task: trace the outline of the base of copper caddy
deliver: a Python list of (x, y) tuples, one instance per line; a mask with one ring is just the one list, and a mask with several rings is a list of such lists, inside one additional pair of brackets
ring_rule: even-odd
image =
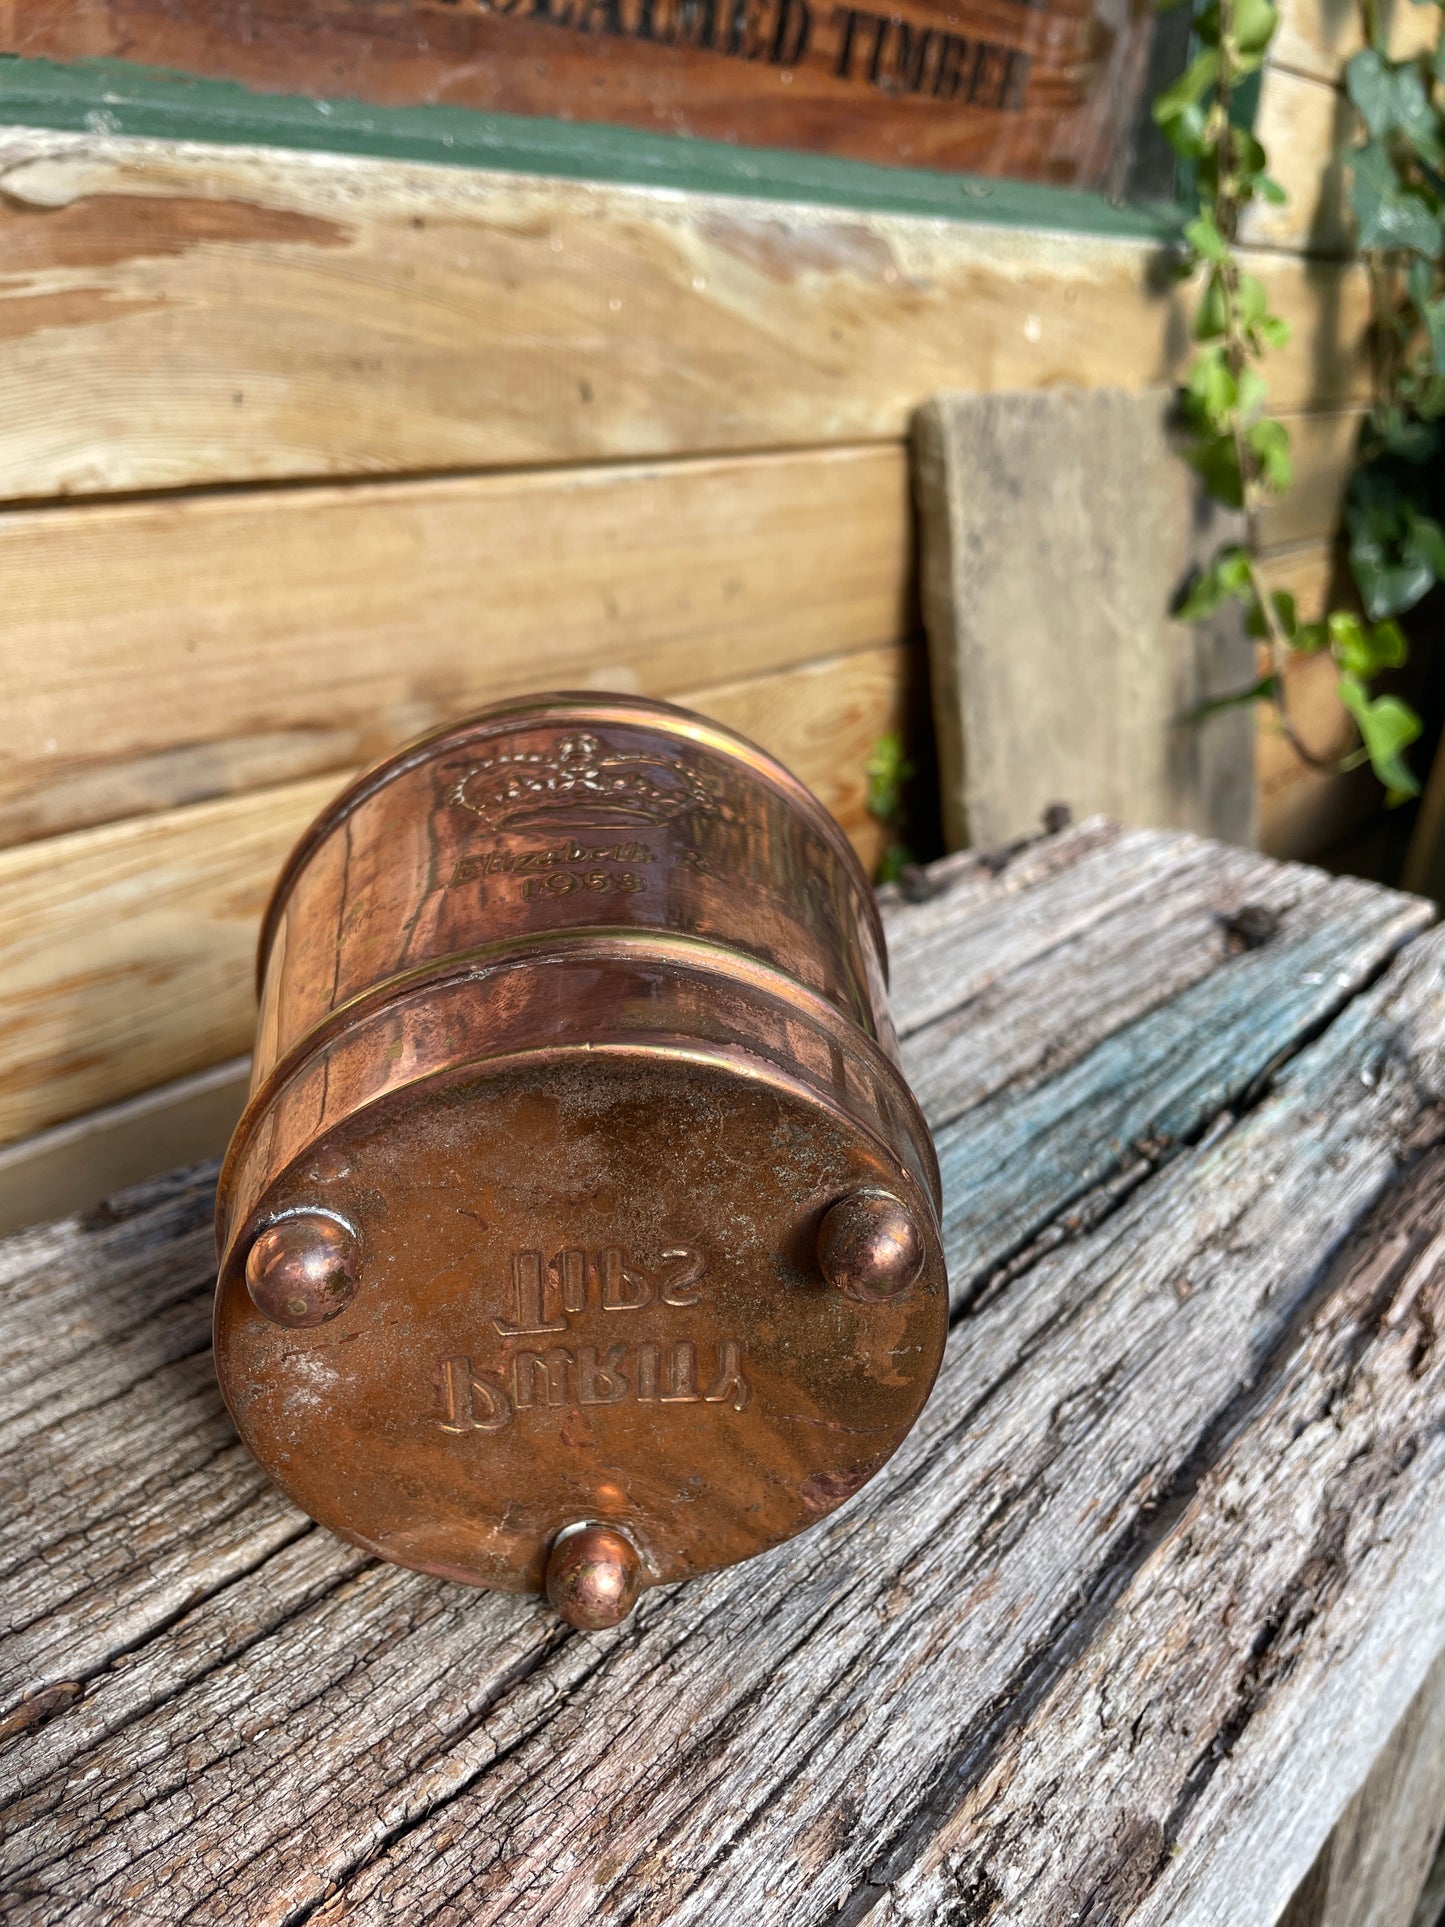
[[(216, 1351), (221, 1383), (243, 1438), (280, 1485), (316, 1519), (392, 1561), (474, 1585), (545, 1593), (565, 1619), (589, 1629), (617, 1622), (645, 1587), (705, 1573), (777, 1544), (832, 1510), (878, 1470), (915, 1421), (940, 1363), (948, 1316), (931, 1143), (867, 1001), (883, 973), (853, 864), (751, 747), (661, 706), (587, 698), (589, 752), (637, 778), (629, 923), (560, 921), (551, 890), (540, 927), (517, 929), (517, 862), (537, 840), (535, 791), (518, 828), (495, 816), (480, 835), (455, 765), (510, 758), (565, 769), (556, 710), (576, 697), (482, 719), (440, 737), (411, 790), (429, 855), (420, 869), (395, 834), (399, 786), (374, 777), (323, 836), (348, 840), (346, 864), (293, 863), (282, 915), (271, 920), (258, 1084), (222, 1174)], [(344, 981), (348, 936), (375, 926), (379, 905), (397, 926), (448, 923), (447, 942), (399, 960), (391, 937), (348, 994), (289, 1021), (287, 975), (314, 997), (317, 932), (327, 930)], [(801, 931), (790, 970), (720, 927), (719, 902), (743, 936), (761, 886), (755, 927)], [(660, 743), (685, 772), (667, 809), (648, 798)], [(546, 822), (547, 858), (572, 850)]]

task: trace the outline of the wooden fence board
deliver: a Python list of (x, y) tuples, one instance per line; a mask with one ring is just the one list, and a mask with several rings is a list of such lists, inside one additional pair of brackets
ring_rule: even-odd
[[(0, 494), (13, 498), (271, 479), (580, 461), (902, 438), (914, 407), (935, 390), (1031, 388), (1061, 381), (1139, 387), (1168, 379), (1189, 349), (1183, 295), (1156, 245), (356, 159), (13, 130), (0, 143), (0, 243), (5, 257), (0, 374)], [(1293, 408), (1337, 405), (1366, 392), (1363, 271), (1262, 252), (1257, 267), (1295, 337), (1272, 363), (1275, 402)]]
[[(1283, 67), (1330, 82), (1337, 80), (1347, 59), (1364, 45), (1361, 8), (1357, 0), (1292, 0), (1281, 9), (1279, 24), (1270, 57)], [(1416, 5), (1413, 0), (1382, 0), (1380, 14), (1386, 42), (1394, 59), (1431, 50), (1440, 24), (1432, 7)]]
[[(289, 846), (344, 780), (337, 774), (51, 838), (0, 853), (0, 1144), (248, 1049), (253, 1031), (252, 954), (261, 911)], [(897, 645), (682, 694), (687, 702), (757, 736), (795, 768), (851, 833), (866, 863), (877, 862), (886, 834), (866, 813), (865, 762), (877, 735), (902, 723), (920, 651)]]
[(406, 737), (486, 702), (543, 688), (604, 687), (666, 697), (903, 640), (915, 633), (907, 466), (900, 448), (876, 447), (640, 467), (574, 469), (457, 480), (255, 492), (0, 513), (0, 590), (6, 610), (6, 740), (0, 744), (0, 842), (14, 842), (363, 763)]
[[(198, 496), (0, 512), (0, 587), (7, 613), (7, 732), (0, 746), (0, 843), (11, 843), (344, 768), (469, 705), (547, 685), (612, 686), (665, 696), (907, 638), (917, 631), (907, 454), (899, 443), (774, 456)], [(1267, 535), (1318, 543), (1333, 532), (1357, 416), (1295, 417), (1297, 494), (1265, 517)]]
[(1341, 259), (1352, 251), (1353, 231), (1346, 189), (1345, 151), (1356, 139), (1357, 117), (1342, 91), (1324, 80), (1308, 77), (1271, 63), (1265, 68), (1254, 129), (1269, 155), (1269, 171), (1289, 197), (1283, 206), (1261, 201), (1247, 208), (1240, 225), (1241, 239), (1248, 243)]

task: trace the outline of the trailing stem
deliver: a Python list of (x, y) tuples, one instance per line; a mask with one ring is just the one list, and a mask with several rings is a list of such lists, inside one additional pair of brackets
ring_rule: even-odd
[[(1421, 62), (1388, 63), (1378, 48), (1375, 0), (1362, 0), (1371, 46), (1350, 63), (1350, 93), (1372, 138), (1356, 151), (1353, 199), (1375, 298), (1373, 440), (1350, 491), (1351, 562), (1364, 611), (1338, 608), (1318, 621), (1301, 622), (1291, 593), (1269, 588), (1259, 565), (1260, 513), (1292, 484), (1288, 431), (1267, 410), (1261, 362), (1288, 339), (1288, 325), (1269, 311), (1264, 285), (1241, 265), (1238, 240), (1242, 214), (1256, 201), (1283, 203), (1286, 195), (1268, 174), (1266, 152), (1236, 114), (1240, 82), (1262, 66), (1278, 20), (1273, 0), (1195, 0), (1196, 51), (1186, 71), (1154, 104), (1155, 118), (1196, 175), (1200, 212), (1185, 227), (1184, 276), (1203, 275), (1193, 330), (1198, 347), (1186, 374), (1183, 401), (1191, 460), (1212, 498), (1242, 514), (1244, 540), (1221, 547), (1190, 584), (1177, 613), (1200, 620), (1230, 601), (1243, 605), (1247, 628), (1267, 649), (1268, 669), (1252, 686), (1205, 708), (1268, 699), (1296, 756), (1317, 770), (1371, 762), (1393, 801), (1419, 788), (1401, 753), (1419, 732), (1419, 721), (1399, 697), (1370, 693), (1370, 679), (1405, 662), (1406, 642), (1395, 618), (1445, 572), (1445, 534), (1418, 501), (1403, 509), (1397, 494), (1386, 498), (1381, 451), (1397, 464), (1431, 408), (1445, 415), (1445, 396), (1435, 367), (1421, 374), (1420, 336), (1445, 352), (1445, 301), (1434, 303), (1440, 252), (1441, 126), (1434, 88), (1441, 78), (1437, 53), (1427, 89)], [(1359, 746), (1320, 752), (1304, 742), (1289, 711), (1287, 665), (1292, 654), (1326, 652), (1338, 670), (1337, 690), (1359, 736)], [(1410, 313), (1399, 314), (1400, 246), (1415, 250), (1403, 281)]]

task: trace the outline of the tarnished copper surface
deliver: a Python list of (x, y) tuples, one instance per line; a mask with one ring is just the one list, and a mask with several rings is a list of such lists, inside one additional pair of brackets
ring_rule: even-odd
[(584, 694), (501, 705), (404, 750), (354, 783), (306, 835), (283, 872), (264, 925), (254, 1094), (227, 1156), (218, 1205), (217, 1366), (240, 1432), (276, 1481), (318, 1520), (391, 1560), (478, 1585), (543, 1592), (577, 1626), (614, 1624), (642, 1587), (724, 1566), (781, 1541), (838, 1505), (879, 1469), (915, 1420), (940, 1362), (947, 1314), (933, 1147), (896, 1064), (877, 907), (849, 845), (818, 803), (770, 757), (716, 725), (659, 703)]

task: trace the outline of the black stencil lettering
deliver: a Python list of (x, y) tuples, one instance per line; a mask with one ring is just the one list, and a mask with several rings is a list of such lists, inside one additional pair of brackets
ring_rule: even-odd
[(779, 0), (778, 18), (768, 58), (771, 64), (788, 67), (794, 66), (805, 54), (810, 39), (812, 20), (808, 0)]

